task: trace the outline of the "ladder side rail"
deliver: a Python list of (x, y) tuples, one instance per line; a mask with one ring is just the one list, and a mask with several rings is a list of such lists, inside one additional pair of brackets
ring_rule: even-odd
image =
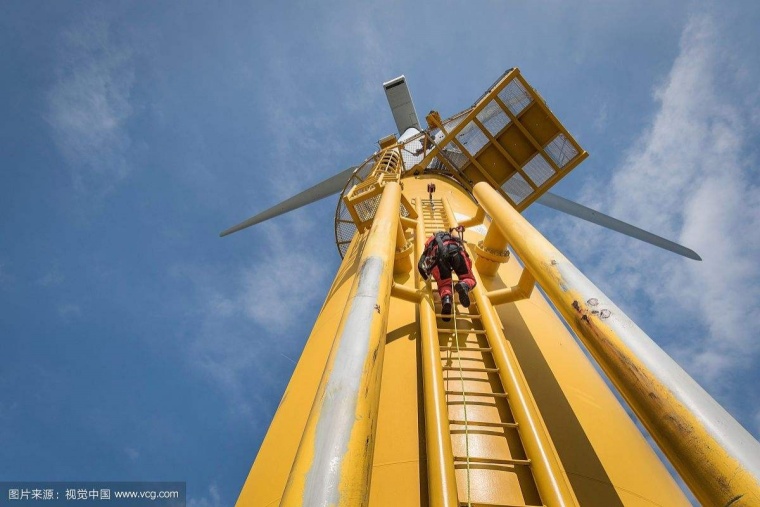
[[(488, 344), (502, 384), (510, 400), (510, 407), (518, 426), (518, 433), (529, 458), (537, 488), (544, 504), (555, 506), (579, 506), (578, 501), (567, 478), (543, 420), (523, 374), (511, 345), (507, 342), (494, 308), (485, 293), (483, 284), (477, 269), (473, 265), (473, 273), (478, 284), (471, 292), (477, 305)], [(444, 208), (450, 222), (455, 219), (450, 206)]]
[[(430, 291), (426, 291), (419, 306), (424, 408), (428, 492), (430, 504), (445, 507), (455, 507), (459, 505), (447, 405), (443, 377), (433, 297)], [(420, 219), (415, 231), (415, 266), (422, 253), (426, 239), (421, 200), (418, 196), (415, 205), (416, 210)], [(415, 268), (415, 278), (418, 289), (422, 288), (424, 283)]]
[(511, 410), (518, 425), (518, 433), (528, 456), (531, 460), (533, 473), (537, 488), (544, 504), (560, 506), (575, 506), (579, 505), (548, 432), (511, 345), (506, 339), (493, 306), (485, 295), (479, 274), (474, 271), (478, 284), (471, 293), (479, 309), (482, 323), (495, 365), (505, 391), (509, 397)]

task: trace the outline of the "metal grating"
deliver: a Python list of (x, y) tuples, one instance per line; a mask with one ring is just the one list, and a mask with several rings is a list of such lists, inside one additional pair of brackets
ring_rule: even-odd
[[(510, 69), (491, 86), (472, 107), (444, 120), (434, 111), (427, 117), (429, 128), (392, 149), (394, 155), (385, 150), (384, 155), (390, 159), (397, 156), (402, 179), (410, 172), (430, 172), (451, 177), (467, 188), (484, 179), (501, 188), (503, 194), (520, 212), (580, 163), (588, 155), (567, 132), (537, 93), (522, 79), (518, 69)], [(375, 193), (378, 189), (376, 179), (366, 181), (379, 156), (377, 152), (357, 170), (343, 189), (336, 213), (336, 239), (340, 253), (344, 256), (357, 229), (354, 220), (363, 228), (374, 216), (380, 198), (365, 193), (366, 202), (357, 203), (354, 197), (363, 191)], [(347, 210), (342, 199), (355, 185), (360, 185), (354, 192), (352, 210)], [(432, 139), (433, 143), (426, 142), (426, 137)]]
[(421, 162), (427, 154), (432, 148), (429, 142), (425, 142), (424, 132), (420, 134), (410, 139), (404, 144), (400, 146), (400, 151), (402, 158), (404, 171), (408, 171)]
[[(376, 157), (380, 154), (376, 153), (368, 159), (354, 172), (342, 191), (339, 198), (336, 210), (335, 227), (335, 237), (340, 256), (344, 257), (357, 230), (356, 224), (351, 213), (342, 198), (354, 187), (363, 183), (367, 184), (367, 189), (373, 188), (367, 180), (375, 167)], [(380, 201), (381, 195), (376, 195), (354, 205), (354, 209), (358, 215), (361, 222), (366, 222), (373, 219)], [(401, 216), (410, 217), (410, 212), (402, 203), (400, 207)]]
[(546, 146), (545, 150), (550, 157), (551, 157), (558, 167), (562, 168), (572, 159), (578, 154), (577, 150), (564, 134), (560, 133)]
[(344, 187), (339, 198), (336, 211), (335, 228), (336, 243), (342, 259), (343, 258), (357, 229), (350, 212), (343, 201), (343, 197), (347, 191), (366, 180), (374, 166), (376, 153), (365, 161), (353, 174)]
[[(446, 160), (460, 170), (469, 162), (469, 159), (458, 149), (452, 144), (448, 144), (443, 151), (441, 157), (445, 157)], [(449, 168), (445, 164), (444, 167)]]
[(470, 154), (475, 155), (489, 142), (488, 138), (474, 122), (471, 122), (465, 126), (456, 137), (464, 147)]
[(497, 137), (498, 135), (511, 121), (498, 104), (494, 101), (490, 101), (477, 116), (478, 120), (483, 124), (492, 136)]
[(515, 173), (502, 187), (503, 189), (514, 204), (518, 204), (521, 202), (532, 193), (532, 188), (524, 178), (519, 173)]
[(471, 108), (458, 114), (448, 119), (443, 122), (443, 127), (446, 132), (450, 132), (465, 119), (467, 115), (471, 110)]
[(374, 216), (380, 201), (381, 195), (376, 195), (357, 203), (354, 207), (361, 222), (364, 222), (372, 219)]
[(523, 167), (523, 169), (530, 179), (536, 186), (540, 186), (552, 176), (556, 174), (549, 163), (540, 153), (536, 153)]
[(519, 80), (513, 78), (509, 83), (498, 95), (512, 113), (516, 116), (526, 108), (530, 104), (532, 100), (531, 96)]

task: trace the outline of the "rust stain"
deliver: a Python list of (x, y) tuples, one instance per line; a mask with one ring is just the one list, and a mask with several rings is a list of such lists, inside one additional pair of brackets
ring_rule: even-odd
[[(660, 417), (649, 421), (651, 425), (660, 427), (664, 435), (669, 435), (672, 440), (680, 441), (681, 445), (677, 446), (681, 453), (692, 455), (690, 459), (702, 462), (704, 466), (693, 479), (703, 483), (706, 489), (704, 493), (718, 505), (725, 507), (737, 507), (746, 503), (742, 499), (746, 494), (737, 494), (737, 488), (730, 485), (737, 472), (730, 479), (712, 461), (711, 457), (714, 452), (713, 446), (708, 444), (703, 447), (694, 445), (700, 437), (700, 429), (689, 420), (683, 418), (676, 402), (674, 407), (669, 406), (674, 402), (667, 391), (661, 392), (655, 388), (657, 383), (646, 369), (641, 370), (633, 358), (627, 356), (624, 351), (618, 349), (614, 342), (606, 334), (603, 326), (597, 327), (590, 317), (594, 315), (601, 319), (609, 318), (612, 314), (611, 310), (599, 307), (597, 298), (590, 298), (586, 303), (595, 310), (585, 306), (577, 300), (572, 302), (572, 307), (577, 313), (576, 319), (577, 325), (585, 327), (584, 333), (590, 333), (594, 338), (586, 345), (594, 349), (591, 354), (604, 356), (624, 369), (623, 375), (628, 376), (628, 384), (632, 395), (642, 401), (648, 397), (650, 405)], [(730, 497), (729, 501), (724, 503)]]
[(727, 503), (726, 503), (724, 507), (728, 507), (736, 502), (741, 499), (744, 495), (738, 495), (734, 497)]

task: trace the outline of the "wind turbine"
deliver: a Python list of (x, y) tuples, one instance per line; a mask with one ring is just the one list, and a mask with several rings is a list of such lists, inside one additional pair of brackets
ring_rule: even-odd
[[(698, 261), (702, 260), (693, 250), (547, 191), (588, 156), (515, 67), (504, 73), (471, 107), (444, 121), (434, 110), (421, 127), (404, 75), (383, 84), (399, 134), (380, 139), (379, 150), (364, 161), (221, 233), (222, 237), (340, 192), (335, 221), (336, 243), (343, 260), (238, 500), (238, 505), (551, 505), (688, 505), (688, 501), (557, 315), (561, 315), (698, 499), (706, 505), (760, 505), (760, 444), (568, 260), (520, 215), (534, 201)], [(472, 292), (473, 305), (460, 309), (450, 324), (442, 323), (437, 294), (412, 269), (426, 238), (434, 231), (459, 225), (467, 226), (467, 244), (478, 285)], [(426, 184), (437, 183), (435, 199), (427, 194)]]

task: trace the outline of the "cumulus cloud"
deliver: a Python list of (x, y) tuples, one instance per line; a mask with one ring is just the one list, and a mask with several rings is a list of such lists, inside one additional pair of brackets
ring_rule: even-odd
[[(305, 312), (321, 301), (326, 295), (329, 283), (328, 268), (313, 252), (288, 248), (283, 230), (293, 231), (293, 227), (281, 229), (264, 224), (259, 226), (268, 239), (252, 262), (233, 268), (217, 269), (195, 266), (177, 266), (172, 269), (172, 278), (190, 282), (194, 300), (193, 327), (184, 336), (188, 362), (220, 388), (229, 398), (233, 414), (264, 415), (263, 407), (273, 408), (282, 392), (268, 383), (279, 381), (283, 368), (292, 369), (292, 359), (305, 341), (310, 330), (301, 325)], [(289, 216), (291, 224), (299, 220)]]
[(622, 237), (613, 238), (599, 229), (579, 231), (582, 225), (573, 225), (565, 238), (574, 252), (596, 265), (590, 274), (594, 280), (614, 280), (616, 294), (628, 302), (635, 298), (634, 314), (649, 314), (663, 331), (661, 343), (693, 374), (713, 389), (726, 387), (717, 380), (733, 369), (745, 369), (757, 363), (760, 347), (754, 332), (760, 327), (760, 213), (758, 183), (752, 169), (756, 157), (745, 125), (752, 120), (741, 106), (744, 98), (731, 95), (731, 71), (723, 64), (726, 55), (717, 26), (707, 15), (692, 16), (681, 34), (680, 52), (665, 80), (653, 94), (660, 106), (651, 123), (612, 175), (611, 187), (602, 188), (599, 182), (586, 186), (583, 201), (605, 212), (673, 239), (696, 250), (705, 259), (701, 263), (685, 260)]
[(80, 192), (106, 193), (131, 170), (127, 155), (131, 142), (126, 126), (135, 111), (131, 102), (131, 93), (134, 82), (134, 68), (133, 53), (129, 47), (115, 40), (112, 23), (102, 15), (92, 13), (77, 24), (62, 32), (59, 38), (59, 47), (55, 69), (55, 80), (47, 95), (47, 120), (50, 126), (53, 141), (68, 165), (74, 186)]

